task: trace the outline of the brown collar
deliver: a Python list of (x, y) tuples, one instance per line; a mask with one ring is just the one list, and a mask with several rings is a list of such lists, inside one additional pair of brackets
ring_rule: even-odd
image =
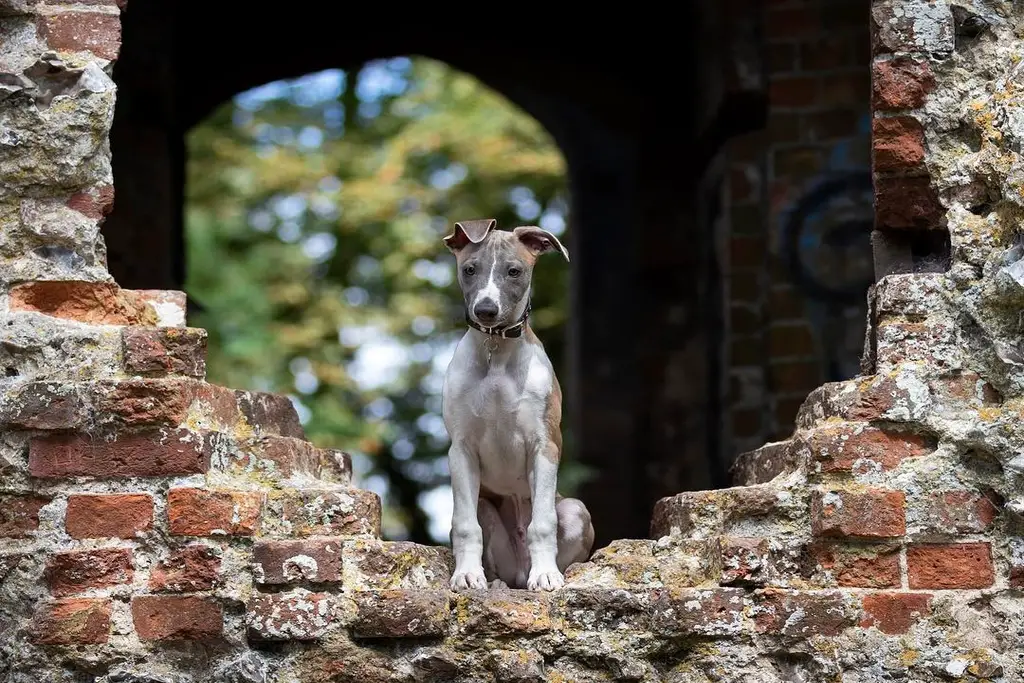
[(469, 326), (485, 334), (492, 336), (497, 336), (503, 338), (520, 338), (526, 328), (527, 321), (532, 308), (532, 300), (528, 304), (523, 314), (517, 322), (511, 325), (503, 327), (484, 327), (472, 320), (467, 310), (466, 317), (466, 321)]

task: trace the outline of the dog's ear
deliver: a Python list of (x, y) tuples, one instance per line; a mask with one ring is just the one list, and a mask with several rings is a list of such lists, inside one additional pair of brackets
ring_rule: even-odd
[(553, 234), (538, 227), (534, 226), (522, 226), (514, 229), (513, 233), (517, 239), (529, 249), (533, 254), (538, 256), (547, 252), (556, 250), (560, 251), (566, 260), (569, 261), (569, 255), (568, 251)]
[(472, 242), (476, 244), (482, 242), (496, 225), (496, 219), (479, 219), (456, 222), (454, 232), (443, 238), (445, 244), (454, 254)]

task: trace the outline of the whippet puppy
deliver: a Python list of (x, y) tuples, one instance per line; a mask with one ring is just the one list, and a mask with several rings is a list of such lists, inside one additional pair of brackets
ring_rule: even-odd
[(568, 252), (554, 235), (537, 227), (518, 227), (511, 231), (495, 231), (496, 219), (461, 221), (443, 241), (456, 258), (458, 279), (465, 301), (468, 330), (459, 343), (447, 369), (443, 389), (443, 417), (451, 440), (449, 463), (454, 501), (451, 537), (456, 565), (450, 584), (454, 590), (510, 587), (552, 591), (563, 586), (566, 567), (588, 559), (595, 536), (588, 511), (580, 500), (560, 497), (555, 488), (561, 451), (561, 389), (543, 345), (529, 326), (531, 282), (535, 261), (543, 252), (558, 251), (568, 260)]

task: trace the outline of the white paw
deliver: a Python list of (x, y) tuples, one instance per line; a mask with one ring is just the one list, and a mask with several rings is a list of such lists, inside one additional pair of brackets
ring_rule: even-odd
[(563, 575), (555, 568), (553, 567), (548, 569), (540, 568), (536, 570), (531, 569), (527, 584), (528, 590), (534, 590), (553, 591), (561, 588), (564, 584), (564, 580)]
[(452, 590), (483, 589), (487, 589), (487, 582), (482, 568), (478, 567), (465, 570), (456, 570), (451, 577), (450, 585)]
[(489, 585), (489, 589), (507, 589), (508, 585), (500, 579), (494, 579)]

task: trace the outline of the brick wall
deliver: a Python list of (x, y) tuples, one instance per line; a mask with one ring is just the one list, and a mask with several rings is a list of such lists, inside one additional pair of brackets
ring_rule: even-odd
[[(807, 193), (844, 170), (859, 171), (867, 179), (869, 160), (869, 60), (868, 11), (863, 2), (848, 0), (777, 0), (764, 4), (765, 59), (769, 78), (770, 113), (766, 129), (734, 141), (730, 147), (728, 264), (727, 271), (730, 391), (727, 400), (726, 449), (734, 454), (789, 435), (797, 409), (810, 390), (837, 374), (853, 376), (862, 347), (866, 306), (866, 284), (860, 298), (840, 305), (818, 300), (796, 284), (780, 253), (780, 228)], [(870, 194), (863, 191), (854, 197), (861, 205), (861, 214), (870, 215)], [(862, 258), (870, 255), (867, 230), (857, 245)], [(829, 253), (818, 255), (820, 265), (827, 269)]]
[[(740, 456), (733, 489), (683, 492), (658, 501), (648, 539), (619, 539), (565, 572), (566, 585), (556, 592), (448, 590), (452, 562), (448, 550), (379, 540), (380, 500), (351, 483), (347, 456), (308, 444), (289, 400), (205, 383), (205, 333), (186, 327), (181, 293), (123, 290), (105, 273), (97, 228), (109, 195), (110, 39), (116, 7), (109, 3), (62, 5), (0, 0), (0, 35), (17, 37), (0, 57), (5, 76), (0, 118), (19, 140), (0, 160), (0, 669), (10, 683), (159, 681), (365, 683), (426, 680), (694, 682), (1022, 680), (1024, 480), (1024, 379), (1020, 312), (1023, 293), (1017, 93), (1024, 11), (1002, 3), (981, 16), (940, 0), (877, 0), (871, 5), (875, 53), (874, 168), (878, 194), (875, 257), (887, 273), (869, 290), (869, 342), (863, 376), (818, 386), (796, 412), (794, 435)], [(747, 270), (755, 273), (748, 306), (766, 317), (783, 299), (764, 247), (731, 272), (734, 293)], [(772, 336), (782, 319), (761, 331), (762, 371), (773, 378)], [(800, 358), (798, 341), (774, 342)], [(72, 27), (51, 34), (38, 26)]]

